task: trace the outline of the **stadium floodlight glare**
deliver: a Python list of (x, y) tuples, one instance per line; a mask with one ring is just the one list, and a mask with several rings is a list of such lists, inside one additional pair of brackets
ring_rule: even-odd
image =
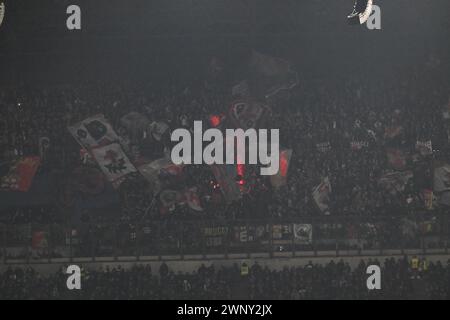
[(373, 4), (373, 0), (356, 0), (354, 5), (353, 12), (347, 17), (349, 24), (363, 24), (367, 21), (370, 16), (372, 12)]
[(0, 3), (0, 27), (1, 25), (2, 24), (5, 12), (5, 5), (1, 0)]

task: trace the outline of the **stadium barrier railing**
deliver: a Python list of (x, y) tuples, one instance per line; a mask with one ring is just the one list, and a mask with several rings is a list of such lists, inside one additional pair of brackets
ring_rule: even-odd
[(0, 225), (0, 244), (3, 263), (41, 263), (81, 259), (88, 261), (97, 261), (183, 259), (195, 259), (241, 257), (278, 257), (343, 256), (403, 254), (411, 252), (419, 252), (423, 254), (448, 253), (449, 233), (450, 228), (448, 214), (443, 214), (431, 217), (424, 216), (412, 218), (397, 217), (367, 219), (363, 217), (322, 217), (276, 220), (177, 220), (146, 221), (136, 224), (128, 222), (117, 223), (85, 224), (74, 226), (66, 226), (59, 224), (43, 225), (45, 224)]

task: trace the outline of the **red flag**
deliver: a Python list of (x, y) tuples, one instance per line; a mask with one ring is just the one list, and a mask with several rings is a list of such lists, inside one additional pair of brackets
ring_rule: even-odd
[(284, 150), (280, 152), (280, 163), (279, 170), (277, 174), (270, 177), (270, 180), (273, 187), (278, 188), (286, 184), (287, 182), (287, 178), (290, 161), (292, 154), (292, 150), (288, 149), (289, 150)]
[(8, 174), (0, 179), (0, 189), (11, 191), (17, 191), (24, 192), (28, 191), (31, 186), (32, 182), (40, 164), (40, 158), (36, 156), (32, 156), (28, 157), (25, 157), (18, 160), (12, 165)]

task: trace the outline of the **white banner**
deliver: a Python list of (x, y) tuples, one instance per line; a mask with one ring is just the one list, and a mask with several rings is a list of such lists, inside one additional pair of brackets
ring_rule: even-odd
[(312, 243), (313, 229), (311, 224), (294, 224), (293, 226), (294, 236), (295, 242), (303, 244), (310, 244)]
[(255, 80), (254, 86), (258, 88), (257, 90), (264, 94), (267, 99), (282, 90), (289, 90), (299, 84), (298, 73), (293, 70), (290, 62), (254, 51), (253, 51), (250, 63), (250, 67), (253, 72), (253, 77)]
[(331, 150), (331, 146), (330, 142), (320, 142), (322, 143), (317, 143), (316, 146), (317, 150), (322, 153), (325, 153)]
[(92, 152), (93, 155), (100, 167), (102, 171), (106, 176), (109, 182), (110, 180), (116, 188), (122, 182), (123, 178), (129, 174), (137, 171), (126, 155), (123, 151), (121, 147), (118, 143), (113, 143), (106, 146), (93, 149)]
[(354, 151), (360, 150), (369, 146), (369, 142), (367, 141), (352, 141), (350, 144), (351, 149)]
[(433, 153), (432, 148), (432, 144), (431, 140), (427, 140), (429, 141), (417, 141), (416, 144), (416, 150), (423, 156), (430, 155)]
[(67, 127), (74, 137), (80, 144), (82, 146), (88, 150), (101, 146), (104, 146), (111, 143), (116, 142), (120, 139), (119, 138), (106, 118), (101, 114), (90, 117), (72, 126)]

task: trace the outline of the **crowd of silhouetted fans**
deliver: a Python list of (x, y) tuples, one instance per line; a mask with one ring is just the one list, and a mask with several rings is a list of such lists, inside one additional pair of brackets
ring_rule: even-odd
[[(230, 204), (218, 201), (214, 178), (208, 166), (186, 166), (182, 185), (196, 186), (204, 211), (195, 213), (185, 205), (176, 205), (167, 210), (161, 211), (145, 179), (139, 176), (131, 177), (118, 190), (119, 203), (105, 208), (80, 208), (85, 196), (67, 187), (73, 178), (73, 169), (86, 165), (80, 157), (80, 147), (68, 131), (68, 126), (95, 114), (103, 113), (112, 124), (129, 156), (133, 161), (143, 154), (155, 159), (162, 157), (169, 146), (162, 144), (147, 145), (144, 138), (126, 130), (120, 123), (120, 118), (131, 111), (142, 113), (151, 121), (163, 121), (172, 129), (192, 126), (194, 120), (203, 120), (206, 127), (212, 115), (227, 116), (232, 99), (229, 86), (220, 87), (195, 84), (160, 88), (153, 85), (122, 85), (88, 84), (76, 86), (1, 88), (0, 93), (0, 159), (5, 162), (23, 155), (39, 155), (39, 137), (48, 137), (50, 142), (39, 174), (51, 172), (57, 181), (54, 185), (56, 208), (46, 213), (40, 208), (10, 208), (2, 210), (2, 221), (22, 224), (29, 222), (46, 223), (77, 218), (76, 223), (89, 223), (116, 222), (124, 225), (124, 230), (134, 230), (136, 221), (165, 219), (170, 221), (193, 220), (206, 218), (232, 221), (238, 219), (284, 219), (328, 215), (336, 216), (391, 217), (406, 217), (414, 221), (425, 216), (431, 220), (447, 209), (435, 200), (433, 210), (429, 211), (422, 192), (433, 188), (433, 159), (446, 159), (448, 153), (450, 130), (449, 120), (443, 115), (449, 110), (449, 78), (437, 67), (423, 65), (380, 81), (355, 74), (346, 75), (341, 78), (309, 77), (297, 87), (268, 103), (273, 111), (264, 124), (270, 128), (280, 128), (282, 148), (292, 148), (293, 154), (289, 168), (287, 185), (275, 190), (268, 179), (255, 176), (250, 168), (240, 179), (245, 182), (242, 199)], [(380, 185), (380, 179), (387, 170), (411, 170), (414, 176), (401, 188), (390, 190)], [(321, 212), (312, 196), (312, 190), (324, 177), (328, 177), (332, 190), (329, 196), (328, 210)], [(403, 163), (390, 163), (386, 151), (390, 147), (402, 150), (406, 155)], [(416, 141), (430, 141), (432, 145), (431, 153), (424, 156), (417, 154)], [(71, 217), (63, 216), (60, 212), (70, 212)], [(397, 231), (392, 231), (391, 237), (395, 238)]]
[[(277, 216), (305, 214), (312, 208), (308, 208), (310, 191), (319, 176), (328, 176), (333, 188), (332, 205), (334, 214), (386, 214), (393, 208), (406, 210), (406, 198), (411, 197), (414, 201), (419, 189), (427, 187), (426, 179), (430, 169), (424, 162), (413, 163), (419, 172), (413, 184), (400, 196), (393, 196), (378, 187), (378, 179), (383, 169), (387, 168), (386, 147), (393, 143), (411, 152), (415, 149), (416, 142), (431, 140), (434, 151), (444, 152), (448, 146), (448, 124), (442, 115), (448, 103), (448, 84), (442, 79), (432, 81), (432, 75), (423, 72), (414, 79), (412, 74), (384, 83), (376, 83), (364, 78), (336, 79), (309, 79), (299, 87), (292, 89), (290, 99), (271, 102), (272, 116), (267, 121), (268, 127), (281, 129), (281, 147), (293, 149), (293, 158), (289, 172), (289, 185), (276, 195), (267, 199), (268, 191), (261, 187), (250, 194), (256, 207), (270, 207), (268, 215)], [(120, 126), (120, 118), (131, 111), (140, 112), (152, 121), (164, 121), (173, 129), (185, 126), (191, 127), (194, 120), (202, 120), (206, 123), (211, 115), (227, 113), (232, 98), (224, 92), (210, 91), (203, 88), (188, 90), (177, 89), (167, 92), (156, 94), (154, 88), (148, 87), (86, 85), (78, 87), (48, 88), (43, 89), (24, 87), (0, 90), (0, 107), (2, 111), (0, 129), (2, 133), (0, 142), (3, 160), (22, 155), (38, 155), (38, 137), (50, 137), (50, 148), (46, 154), (46, 168), (68, 170), (80, 163), (80, 148), (68, 132), (67, 127), (75, 122), (99, 113), (105, 114), (126, 143), (139, 153), (144, 147), (140, 140)], [(385, 132), (392, 126), (403, 128), (401, 134), (395, 137), (395, 142), (390, 141)], [(198, 170), (193, 173), (191, 178), (200, 185), (208, 183), (211, 176), (204, 174), (198, 177)], [(362, 150), (352, 152), (350, 142), (364, 142)], [(245, 212), (236, 208), (234, 215), (245, 216)], [(140, 190), (130, 190), (135, 194)]]
[[(226, 267), (203, 266), (191, 273), (172, 272), (166, 264), (162, 264), (159, 270), (151, 270), (150, 266), (134, 266), (129, 269), (119, 267), (109, 268), (94, 271), (82, 270), (81, 290), (68, 290), (66, 284), (67, 276), (62, 270), (52, 274), (39, 273), (31, 268), (25, 269), (11, 267), (0, 275), (0, 299), (154, 299), (158, 300), (175, 299), (261, 299), (265, 300), (292, 299), (450, 299), (450, 262), (429, 262), (425, 259), (419, 259), (417, 265), (412, 264), (407, 258), (396, 260), (392, 258), (380, 263), (378, 260), (362, 261), (354, 269), (345, 261), (331, 262), (323, 265), (310, 262), (303, 266), (285, 267), (281, 270), (274, 270), (258, 264)], [(369, 290), (367, 286), (367, 265), (381, 265), (381, 290)]]

